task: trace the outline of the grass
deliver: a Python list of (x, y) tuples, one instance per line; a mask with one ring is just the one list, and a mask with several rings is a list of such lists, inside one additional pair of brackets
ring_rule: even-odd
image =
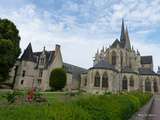
[(150, 99), (151, 95), (152, 94), (137, 92), (133, 92), (131, 93), (127, 93), (119, 95), (81, 95), (74, 97), (69, 97), (68, 95), (56, 93), (55, 94), (51, 93), (43, 93), (44, 96), (47, 97), (48, 102), (39, 104), (38, 103), (34, 103), (28, 104), (30, 103), (20, 104), (21, 105), (14, 104), (2, 106), (0, 106), (0, 120), (126, 120), (141, 107)]

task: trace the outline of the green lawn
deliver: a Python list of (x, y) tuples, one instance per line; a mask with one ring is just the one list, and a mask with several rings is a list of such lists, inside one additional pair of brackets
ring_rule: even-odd
[[(129, 93), (118, 95), (80, 95), (75, 97), (71, 97), (68, 95), (57, 93), (43, 93), (43, 95), (47, 98), (48, 102), (44, 103), (27, 103), (21, 104), (1, 105), (0, 108), (0, 120), (126, 120), (141, 107), (150, 99), (151, 95), (146, 93), (146, 94), (139, 92), (131, 92), (133, 93)], [(0, 97), (0, 100), (4, 99), (2, 98)]]

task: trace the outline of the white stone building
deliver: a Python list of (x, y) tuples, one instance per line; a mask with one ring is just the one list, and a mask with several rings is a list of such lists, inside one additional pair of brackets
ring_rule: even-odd
[(94, 63), (92, 67), (85, 73), (84, 72), (81, 76), (81, 89), (92, 93), (114, 92), (127, 91), (137, 90), (155, 92), (160, 92), (160, 78), (158, 74), (153, 71), (153, 63), (152, 56), (141, 56), (139, 51), (133, 50), (135, 49), (131, 46), (129, 37), (128, 30), (124, 28), (124, 21), (122, 21), (122, 26), (121, 31), (120, 40), (116, 39), (110, 47), (105, 49), (104, 46), (101, 51), (97, 51), (95, 55)]
[(87, 70), (67, 63), (64, 63), (62, 57), (60, 47), (60, 45), (56, 45), (55, 50), (51, 51), (46, 51), (44, 46), (44, 48), (43, 51), (39, 52), (33, 52), (32, 49), (31, 42), (25, 50), (20, 59), (18, 60), (17, 61), (15, 65), (12, 69), (10, 75), (10, 82), (14, 84), (14, 89), (22, 90), (26, 89), (30, 89), (34, 87), (40, 88), (43, 91), (49, 90), (50, 88), (49, 83), (49, 79), (51, 71), (56, 68), (60, 68), (64, 67), (67, 73), (67, 78), (66, 87), (64, 88), (71, 90), (79, 89), (80, 83), (80, 74)]

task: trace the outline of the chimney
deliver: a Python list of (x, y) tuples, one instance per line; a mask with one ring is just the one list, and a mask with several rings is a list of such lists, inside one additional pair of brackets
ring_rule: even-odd
[(55, 49), (56, 54), (59, 50), (60, 52), (60, 45), (56, 44)]
[(56, 48), (55, 49), (56, 51), (60, 49), (60, 45), (56, 44)]

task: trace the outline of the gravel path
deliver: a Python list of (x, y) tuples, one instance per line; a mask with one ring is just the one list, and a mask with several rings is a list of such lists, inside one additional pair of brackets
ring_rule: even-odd
[(155, 96), (152, 107), (150, 113), (147, 118), (147, 120), (160, 120), (160, 95), (155, 95)]

